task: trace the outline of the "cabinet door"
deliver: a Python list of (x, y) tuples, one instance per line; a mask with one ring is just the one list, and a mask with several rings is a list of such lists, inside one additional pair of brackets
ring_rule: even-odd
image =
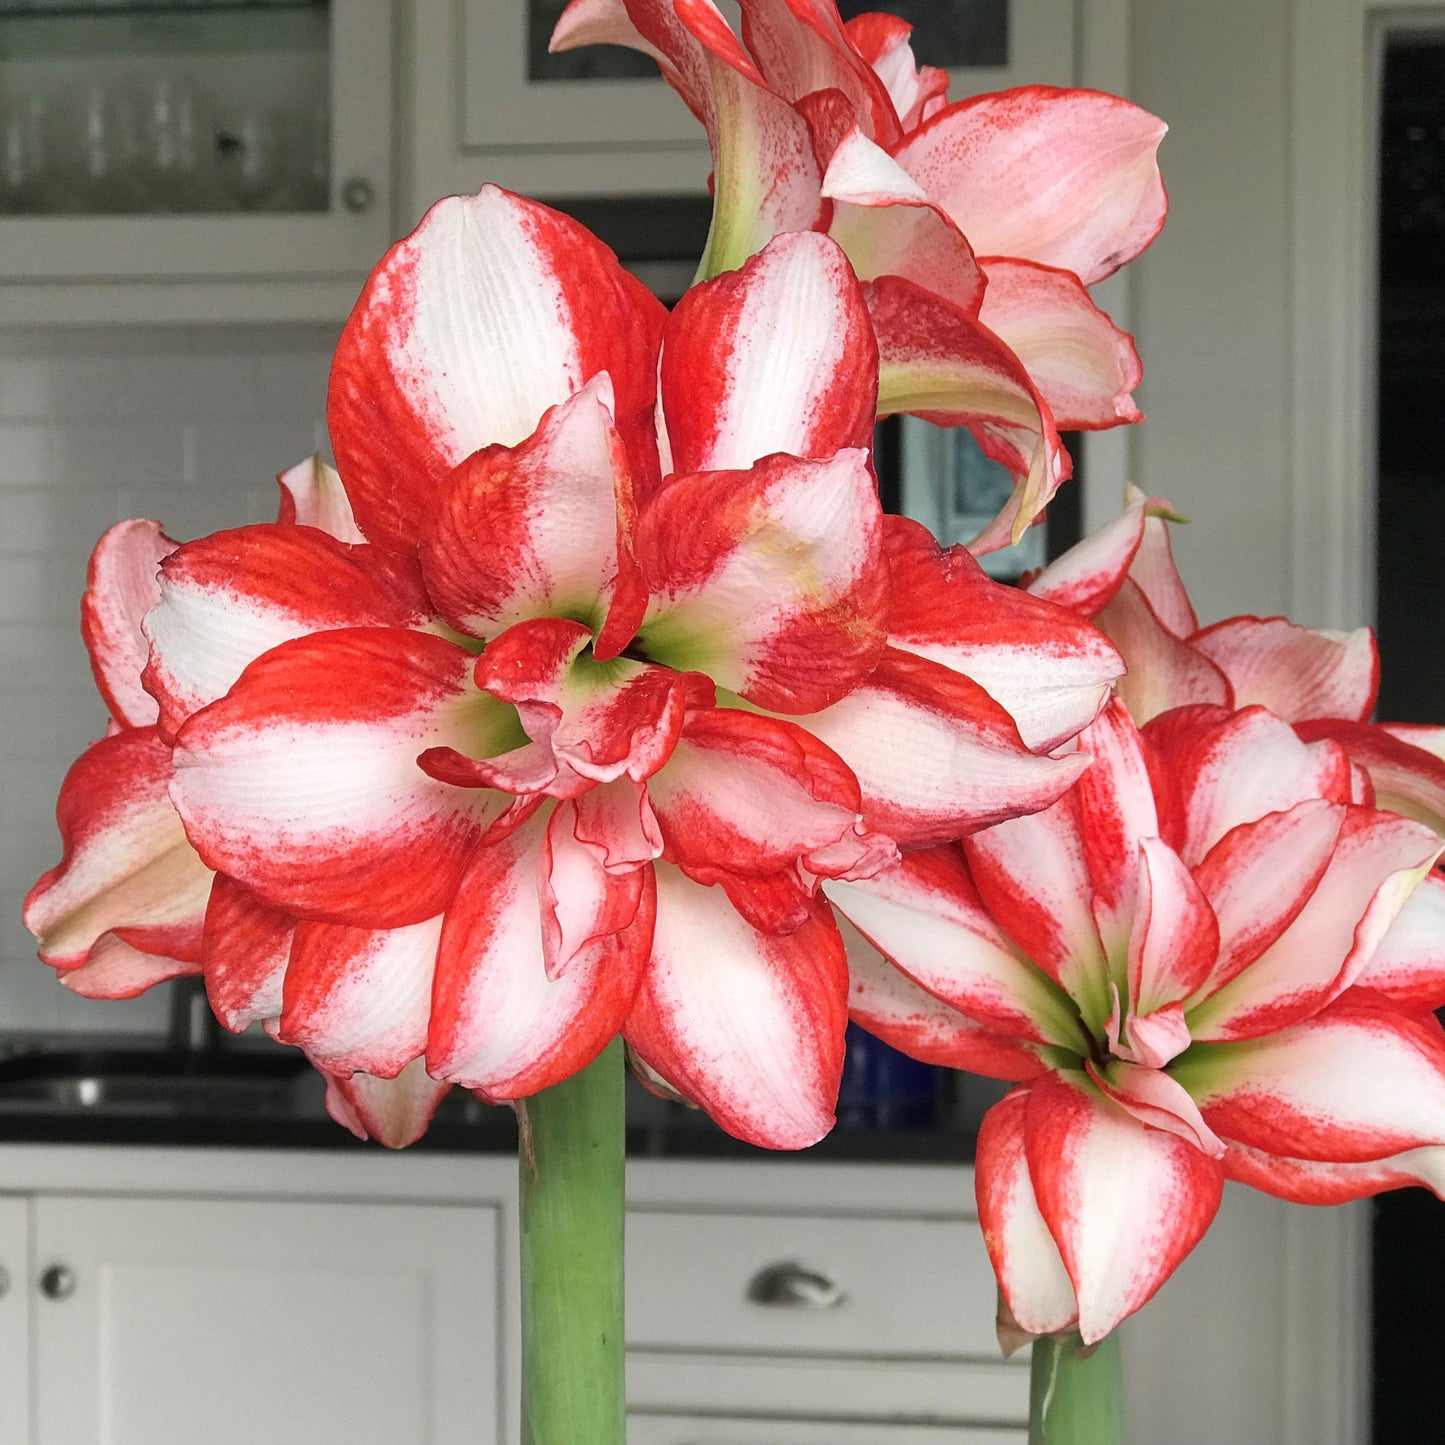
[(28, 1203), (23, 1197), (0, 1195), (0, 1440), (18, 1442), (29, 1440), (29, 1305), (27, 1286), (31, 1271), (29, 1256)]
[(628, 1423), (628, 1445), (1027, 1445), (1026, 1429), (833, 1423), (802, 1420), (730, 1420), (713, 1417), (688, 1417), (679, 1415), (631, 1416)]
[(253, 1445), (308, 1445), (332, 1440), (358, 1445), (499, 1445), (501, 1400), (498, 1373), (498, 1250), (496, 1212), (487, 1208), (303, 1202), (41, 1196), (35, 1203), (35, 1332), (37, 1445)]

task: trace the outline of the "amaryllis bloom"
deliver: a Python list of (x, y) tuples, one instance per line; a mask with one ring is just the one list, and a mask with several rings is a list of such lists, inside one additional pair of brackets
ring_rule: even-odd
[(736, 266), (781, 232), (818, 229), (836, 239), (865, 283), (880, 347), (882, 413), (906, 411), (971, 429), (984, 451), (1016, 473), (1016, 495), (997, 521), (970, 545), (982, 553), (1017, 539), (1070, 472), (1058, 431), (1108, 427), (1141, 419), (1131, 395), (1142, 374), (1132, 342), (1094, 303), (1088, 290), (1146, 248), (1163, 224), (1166, 202), (1155, 159), (1164, 124), (1126, 101), (1093, 91), (1033, 86), (946, 103), (947, 73), (915, 64), (907, 25), (889, 14), (866, 14), (844, 24), (832, 0), (741, 0), (741, 40), (709, 0), (572, 0), (553, 34), (554, 50), (604, 42), (649, 53), (708, 131), (714, 164), (715, 210), (704, 274)]
[(1079, 739), (1094, 764), (1054, 808), (979, 832), (958, 845), (913, 853), (871, 879), (824, 886), (866, 939), (854, 943), (851, 1012), (867, 1028), (918, 1057), (1019, 1083), (983, 1120), (975, 1166), (980, 1219), (1007, 1309), (1022, 1330), (1039, 1336), (1073, 1330), (1096, 1342), (1152, 1295), (1208, 1228), (1227, 1177), (1291, 1200), (1325, 1204), (1418, 1182), (1445, 1194), (1445, 1033), (1430, 1011), (1445, 1002), (1445, 925), (1431, 868), (1443, 844), (1428, 827), (1359, 802), (1358, 775), (1338, 742), (1306, 743), (1266, 709), (1193, 706), (1162, 714), (1140, 732), (1117, 700)]
[(817, 234), (781, 237), (740, 271), (694, 289), (670, 316), (589, 233), (562, 215), (491, 188), (439, 204), (373, 273), (335, 354), (328, 410), (340, 479), (327, 493), (328, 525), (251, 526), (193, 541), (162, 557), (142, 679), (190, 866), (212, 871), (199, 951), (212, 1006), (232, 1029), (258, 1021), (351, 1090), (332, 1109), (390, 1140), (417, 1133), (440, 1091), (456, 1082), (494, 1101), (522, 1099), (580, 1070), (621, 1031), (646, 1079), (698, 1102), (733, 1133), (774, 1148), (810, 1144), (830, 1127), (841, 1062), (848, 979), (842, 943), (819, 880), (867, 877), (899, 854), (1054, 802), (1086, 763), (1057, 749), (1095, 716), (1120, 668), (1116, 652), (1088, 622), (986, 579), (970, 556), (941, 552), (918, 527), (881, 516), (867, 449), (875, 411), (876, 347), (861, 289), (836, 244)]
[(1094, 619), (1119, 647), (1129, 668), (1117, 689), (1139, 724), (1170, 708), (1196, 702), (1227, 706), (1262, 705), (1294, 725), (1305, 741), (1334, 737), (1367, 774), (1378, 806), (1424, 821), (1445, 836), (1445, 727), (1372, 722), (1381, 674), (1373, 631), (1365, 627), (1347, 633), (1307, 628), (1282, 617), (1235, 616), (1201, 628), (1173, 558), (1167, 525), (1174, 515), (1168, 503), (1132, 491), (1125, 512), (1032, 578), (1028, 590)]

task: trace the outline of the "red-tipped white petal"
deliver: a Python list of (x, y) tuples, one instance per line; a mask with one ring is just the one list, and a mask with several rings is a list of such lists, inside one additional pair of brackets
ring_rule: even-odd
[(847, 952), (850, 973), (849, 1018), (896, 1048), (923, 1062), (1012, 1081), (1031, 1078), (1044, 1071), (1039, 1049), (1025, 1040), (1000, 1034), (955, 1009), (921, 987), (888, 960), (841, 915), (837, 919)]
[(1374, 990), (1410, 1008), (1432, 1011), (1445, 1005), (1445, 875), (1434, 871), (1424, 879), (1404, 905), (1354, 981), (1358, 986)]
[(1152, 1296), (1204, 1234), (1220, 1203), (1224, 1173), (1219, 1163), (1173, 1133), (1146, 1126), (1120, 1112), (1081, 1075), (1048, 1074), (1031, 1084), (1025, 1126), (1026, 1158), (1039, 1209), (1060, 1252), (1079, 1301), (1079, 1329), (1085, 1343), (1096, 1343)]
[(360, 1071), (381, 1078), (393, 1078), (422, 1053), (426, 1042), (432, 981), (442, 920), (438, 917), (401, 928), (373, 930), (305, 922), (298, 924), (285, 978), (283, 1004), (277, 1035), (281, 1042), (299, 1046), (322, 1068), (331, 1072)]
[(886, 88), (905, 134), (909, 133), (944, 104), (949, 80), (946, 70), (930, 66), (918, 67), (909, 40), (912, 27), (899, 17), (887, 13), (865, 12), (845, 22), (844, 32), (850, 45), (872, 68)]
[(693, 287), (672, 312), (664, 336), (660, 373), (660, 400), (674, 472), (741, 470), (774, 453), (822, 460), (845, 448), (866, 447), (871, 439), (876, 396), (876, 348), (861, 290), (841, 249), (826, 237), (806, 233), (781, 236), (740, 270)]
[(1039, 1209), (1029, 1172), (1025, 1143), (1029, 1090), (1016, 1090), (984, 1115), (977, 1139), (975, 1181), (979, 1221), (1003, 1297), (1016, 1321), (1028, 1332), (1040, 1335), (1055, 1334), (1075, 1326), (1079, 1313), (1076, 1295), (1059, 1250)]
[(1353, 763), (1365, 769), (1374, 788), (1376, 805), (1412, 817), (1445, 835), (1445, 761), (1435, 739), (1436, 729), (1321, 720), (1297, 725), (1297, 731), (1307, 742), (1329, 737), (1344, 745)]
[(1166, 767), (1174, 771), (1184, 800), (1185, 836), (1179, 852), (1190, 865), (1201, 860), (1230, 829), (1311, 799), (1349, 800), (1351, 787), (1349, 764), (1343, 749), (1329, 741), (1305, 745), (1288, 725), (1259, 707), (1238, 712), (1190, 747), (1166, 758)]
[(1143, 420), (1131, 394), (1142, 378), (1142, 366), (1131, 336), (1115, 327), (1074, 273), (1006, 257), (989, 257), (983, 267), (987, 282), (979, 319), (1003, 341), (1022, 362), (1053, 413), (1056, 424), (1063, 430), (1098, 429)]
[[(1088, 1076), (1108, 1098), (1144, 1125), (1161, 1130), (1185, 1141), (1212, 1159), (1222, 1159), (1227, 1147), (1206, 1124), (1197, 1106), (1187, 1092), (1157, 1064), (1146, 1065), (1114, 1058), (1102, 1071), (1090, 1063), (1085, 1064)], [(1168, 1015), (1177, 1015), (1179, 1006), (1175, 1005), (1144, 1020), (1131, 1020), (1131, 1040), (1142, 1027)], [(1181, 1052), (1189, 1041), (1186, 1028), (1182, 1044), (1163, 1054), (1166, 1061)]]
[(984, 295), (984, 277), (966, 237), (892, 158), (859, 130), (852, 127), (833, 150), (822, 184), (823, 195), (834, 203), (828, 234), (842, 247), (859, 279), (866, 282), (887, 275), (899, 275), (938, 295), (970, 314), (977, 314)]
[(984, 908), (960, 852), (953, 846), (906, 853), (898, 864), (866, 881), (824, 884), (824, 892), (865, 938), (929, 993), (998, 1033), (1038, 1042), (1078, 1046), (1081, 1040), (1072, 1009), (1051, 980), (1025, 957)]
[(416, 767), (417, 756), (430, 746), (460, 746), (485, 752), (488, 737), (511, 737), (510, 710), (479, 693), (471, 683), (472, 654), (441, 638), (403, 631), (356, 629), (295, 639), (256, 659), (226, 696), (191, 718), (178, 738), (172, 796), (194, 844), (213, 867), (236, 878), (274, 907), (363, 927), (396, 927), (430, 918), (445, 908), (475, 842), (506, 801), (501, 795), (439, 784)]
[(1097, 615), (1121, 587), (1141, 546), (1149, 508), (1169, 509), (1169, 503), (1137, 496), (1121, 515), (1077, 543), (1033, 577), (1026, 586), (1029, 593), (1091, 618)]
[(1123, 655), (1127, 671), (1116, 690), (1139, 725), (1172, 708), (1196, 704), (1231, 705), (1232, 695), (1223, 673), (1210, 661), (1165, 627), (1134, 580), (1127, 577), (1108, 604), (1096, 615), (1098, 624)]
[(278, 475), (277, 480), (281, 495), (277, 522), (286, 525), (301, 525), (317, 528), (345, 544), (360, 544), (367, 541), (356, 524), (351, 505), (339, 473), (316, 454)]
[(870, 676), (842, 701), (807, 718), (807, 729), (840, 755), (860, 781), (863, 814), (870, 826), (909, 847), (950, 841), (1001, 820), (1047, 807), (1065, 792), (1088, 764), (1082, 755), (1037, 756), (1025, 747), (1010, 716), (972, 680), (928, 659), (890, 648)]
[(507, 838), (480, 848), (447, 914), (438, 956), (427, 1057), (429, 1071), (498, 1100), (522, 1098), (569, 1077), (594, 1059), (620, 1029), (632, 1003), (651, 943), (655, 895), (649, 870), (643, 870), (643, 892), (632, 924), (591, 940), (577, 951), (557, 978), (548, 978), (543, 943), (539, 887), (546, 823), (539, 817)]
[(166, 790), (171, 778), (171, 755), (152, 728), (127, 729), (92, 744), (70, 768), (61, 787), (56, 812), (63, 848), (62, 861), (43, 875), (27, 894), (22, 915), (45, 961), (60, 968), (79, 968), (101, 936), (111, 930), (136, 949), (189, 962), (200, 960), (202, 922), (213, 875), (189, 844)]
[(403, 1148), (422, 1138), (441, 1099), (452, 1085), (433, 1080), (426, 1074), (422, 1060), (417, 1059), (393, 1079), (378, 1079), (360, 1072), (348, 1076), (332, 1074), (317, 1065), (326, 1080), (325, 1106), (330, 1117), (361, 1139), (374, 1139), (390, 1148)]
[(875, 870), (896, 853), (887, 841), (869, 837), (862, 825), (858, 782), (843, 762), (802, 727), (783, 720), (733, 709), (697, 709), (688, 715), (679, 744), (665, 767), (648, 782), (648, 796), (666, 843), (668, 860), (689, 868), (722, 866), (737, 874), (766, 877), (809, 859), (820, 865), (811, 871), (847, 873)]
[(1321, 800), (1310, 800), (1230, 829), (1195, 868), (1194, 877), (1211, 904), (1220, 928), (1219, 958), (1196, 996), (1207, 998), (1260, 956), (1284, 932), (1314, 895), (1334, 853), (1345, 815), (1345, 806)]
[(1262, 955), (1190, 1014), (1191, 1033), (1198, 1039), (1247, 1039), (1275, 1030), (1312, 1014), (1357, 979), (1403, 907), (1436, 860), (1445, 842), (1424, 826), (1394, 815), (1355, 807), (1349, 808), (1330, 863), (1314, 892), (1293, 922)]
[(257, 1021), (278, 1019), (283, 1006), (283, 983), (290, 956), (296, 921), (291, 915), (269, 907), (224, 875), (216, 876), (206, 913), (202, 953), (207, 995), (217, 1019), (231, 1032), (240, 1033)]
[(654, 45), (645, 39), (633, 22), (622, 0), (569, 0), (553, 29), (548, 46), (549, 52), (558, 53), (595, 44), (610, 44), (633, 49), (656, 60), (667, 74), (669, 63), (666, 56)]
[(371, 547), (351, 547), (307, 526), (259, 525), (219, 532), (183, 546), (167, 559), (161, 570), (159, 600), (146, 616), (145, 632), (152, 648), (144, 676), (147, 688), (159, 700), (162, 735), (171, 739), (189, 716), (224, 695), (252, 660), (287, 639), (349, 627), (412, 627), (429, 620), (432, 612), (413, 563)]
[(980, 683), (1012, 716), (1027, 747), (1047, 752), (1077, 733), (1095, 718), (1124, 665), (1113, 646), (1095, 629), (1072, 614), (989, 578), (964, 547), (940, 548), (926, 528), (906, 518), (889, 518), (884, 525), (891, 586), (889, 641), (893, 647), (931, 659)]
[(1376, 1161), (1410, 1149), (1445, 1144), (1445, 1034), (1433, 1016), (1407, 1014), (1394, 1004), (1352, 992), (1314, 1018), (1247, 1042), (1214, 1046), (1198, 1045), (1171, 1070), (1197, 1101), (1210, 1125), (1229, 1141), (1294, 1158), (1344, 1162)]
[(81, 966), (60, 970), (58, 981), (70, 991), (80, 996), (93, 999), (122, 1000), (137, 997), (156, 984), (178, 977), (201, 973), (199, 961), (184, 961), (143, 951), (127, 943), (114, 933), (104, 933), (97, 941)]
[(413, 549), (447, 472), (481, 446), (517, 444), (531, 434), (545, 410), (564, 401), (601, 370), (610, 373), (615, 391), (617, 426), (640, 464), (650, 445), (656, 353), (665, 312), (659, 303), (619, 266), (614, 255), (574, 220), (489, 185), (478, 196), (440, 200), (411, 235), (396, 245), (375, 269), (343, 332), (332, 367), (328, 404), (330, 433), (358, 525), (372, 542)]
[(1143, 536), (1128, 573), (1164, 627), (1180, 638), (1188, 638), (1198, 630), (1198, 620), (1173, 556), (1172, 541), (1169, 524), (1179, 519), (1166, 509), (1146, 505)]
[(1224, 620), (1192, 636), (1190, 644), (1216, 664), (1232, 684), (1236, 705), (1260, 704), (1291, 723), (1326, 717), (1364, 723), (1373, 710), (1379, 679), (1379, 657), (1371, 630), (1365, 627), (1348, 634), (1304, 628), (1281, 617), (1263, 619), (1241, 616)]
[(149, 648), (141, 627), (142, 619), (158, 598), (160, 563), (179, 545), (165, 535), (156, 521), (132, 520), (116, 524), (105, 532), (94, 549), (88, 565), (87, 588), (81, 603), (81, 628), (96, 683), (113, 718), (123, 726), (144, 727), (156, 723), (157, 705), (140, 683)]
[(1445, 1199), (1445, 1145), (1411, 1150), (1374, 1162), (1334, 1163), (1284, 1157), (1238, 1145), (1230, 1145), (1223, 1161), (1226, 1176), (1291, 1202), (1314, 1205), (1340, 1204), (1397, 1188), (1422, 1185)]
[(1018, 257), (1075, 272), (1086, 285), (1102, 279), (1142, 251), (1162, 228), (1167, 204), (1155, 156), (1166, 127), (1155, 117), (1122, 99), (1088, 90), (1029, 86), (959, 101), (932, 116), (894, 152), (900, 163), (953, 217), (981, 255)]
[(1069, 796), (1043, 812), (1010, 820), (973, 835), (963, 843), (971, 873), (986, 907), (1026, 956), (1056, 980), (1078, 1002), (1090, 1027), (1101, 1027), (1110, 1010), (1108, 969), (1091, 908), (1091, 886), (1075, 798)]
[(1018, 540), (1069, 474), (1070, 466), (1051, 414), (1021, 361), (982, 323), (941, 298), (900, 277), (890, 276), (870, 283), (866, 290), (879, 348), (879, 415), (907, 412), (944, 425), (968, 425), (987, 453), (1008, 466), (1016, 478), (1015, 494), (998, 519), (969, 544), (971, 550), (982, 553)]
[(1219, 955), (1220, 930), (1209, 901), (1176, 853), (1156, 837), (1140, 839), (1139, 900), (1129, 945), (1128, 966), (1130, 1007), (1133, 1015), (1144, 1016), (1189, 998), (1208, 977)]
[(774, 455), (743, 473), (701, 473), (675, 479), (658, 494), (641, 516), (636, 553), (653, 598), (642, 633), (647, 655), (678, 670), (696, 670), (763, 707), (784, 712), (812, 712), (844, 696), (871, 671), (885, 643), (887, 570), (882, 550), (882, 516), (866, 451), (851, 448), (822, 463)]
[(634, 629), (642, 606), (631, 556), (631, 532), (635, 514), (626, 455), (612, 422), (610, 380), (602, 375), (564, 404), (545, 414), (536, 432), (517, 447), (488, 446), (463, 461), (441, 489), (436, 513), (429, 519), (421, 553), (427, 591), (449, 623), (488, 641), (519, 621), (547, 616), (583, 619), (595, 630), (600, 628), (616, 592), (623, 592)]
[(843, 1061), (847, 1003), (847, 967), (841, 937), (820, 899), (809, 922), (786, 936), (761, 935), (743, 920), (720, 888), (701, 888), (677, 869), (658, 864), (656, 931), (651, 962), (625, 1030), (628, 1043), (646, 1062), (704, 1108), (726, 1131), (762, 1147), (794, 1150), (814, 1143), (831, 1129)]

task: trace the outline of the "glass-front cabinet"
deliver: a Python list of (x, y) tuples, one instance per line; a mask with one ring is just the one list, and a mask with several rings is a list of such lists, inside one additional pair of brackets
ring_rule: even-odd
[[(52, 305), (61, 320), (86, 306), (84, 285), (56, 293), (56, 283), (216, 283), (211, 296), (221, 303), (246, 281), (281, 278), (297, 284), (294, 303), (311, 288), (317, 308), (327, 279), (359, 281), (392, 237), (392, 0), (0, 0), (0, 319), (46, 319)], [(190, 304), (199, 317), (207, 313), (199, 292)]]

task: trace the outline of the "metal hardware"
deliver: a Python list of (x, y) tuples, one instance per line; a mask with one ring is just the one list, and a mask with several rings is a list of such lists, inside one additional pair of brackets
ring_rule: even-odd
[(343, 206), (352, 214), (362, 214), (370, 209), (376, 200), (375, 186), (363, 176), (354, 176), (347, 179), (341, 187), (341, 198)]
[(40, 1275), (39, 1286), (41, 1293), (50, 1300), (59, 1301), (66, 1299), (73, 1295), (78, 1285), (78, 1277), (74, 1269), (65, 1264), (53, 1264), (45, 1269)]
[(784, 1261), (764, 1267), (749, 1282), (746, 1293), (749, 1301), (767, 1307), (821, 1310), (837, 1308), (846, 1301), (847, 1295), (837, 1284), (825, 1275), (795, 1261)]

